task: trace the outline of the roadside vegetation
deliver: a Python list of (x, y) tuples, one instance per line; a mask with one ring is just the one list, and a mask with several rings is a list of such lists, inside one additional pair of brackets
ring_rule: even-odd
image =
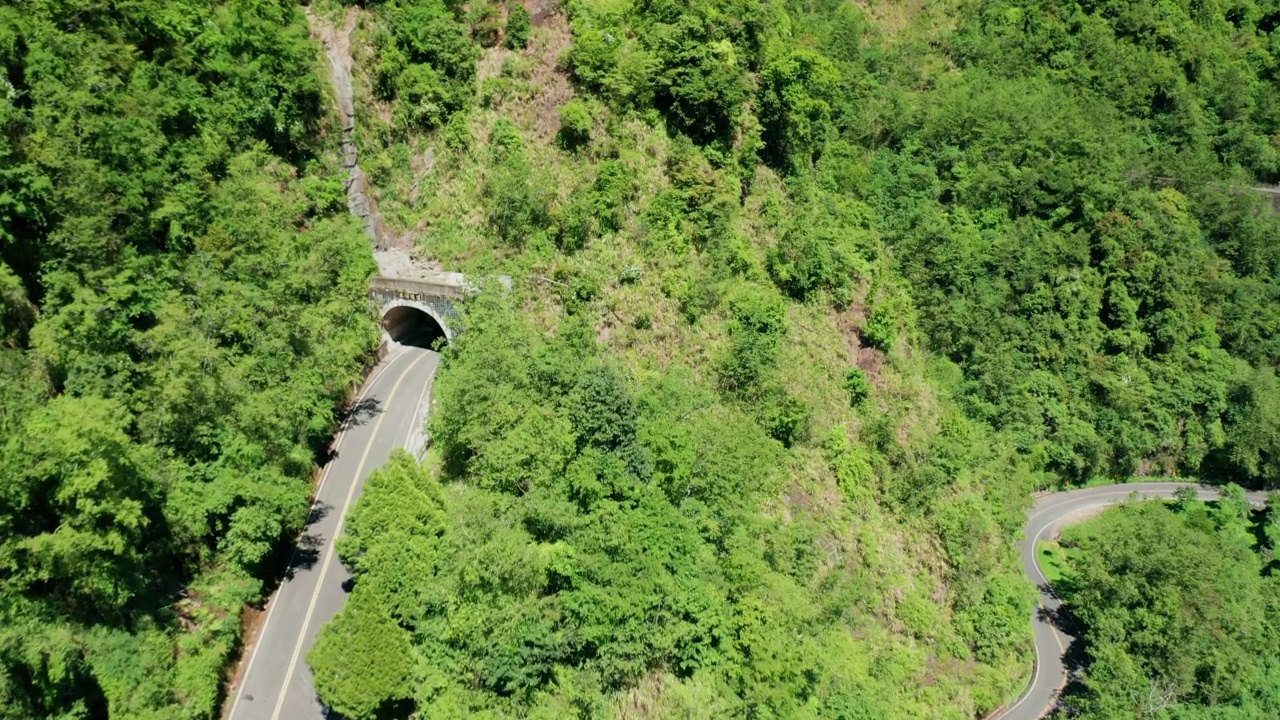
[(264, 0), (146, 1), (128, 3), (32, 2), (0, 4), (0, 719), (206, 719), (216, 716), (224, 672), (237, 648), (245, 604), (258, 602), (305, 519), (315, 457), (326, 448), (341, 403), (378, 337), (365, 307), (372, 260), (359, 226), (347, 218), (341, 178), (329, 164), (327, 104), (301, 10), (292, 3)]
[(1280, 627), (1280, 581), (1275, 573), (1277, 543), (1280, 539), (1280, 509), (1275, 502), (1258, 510), (1245, 501), (1238, 486), (1227, 486), (1220, 501), (1210, 504), (1196, 501), (1194, 492), (1175, 502), (1126, 503), (1063, 533), (1055, 588), (1083, 631), (1086, 666), (1081, 680), (1067, 689), (1064, 715), (1097, 718), (1232, 718), (1264, 720), (1280, 714), (1280, 664), (1275, 653)]

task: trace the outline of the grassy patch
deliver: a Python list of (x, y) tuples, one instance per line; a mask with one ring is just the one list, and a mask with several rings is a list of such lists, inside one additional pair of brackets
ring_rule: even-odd
[(1052, 584), (1058, 583), (1070, 570), (1071, 549), (1062, 546), (1056, 541), (1039, 541), (1036, 548), (1036, 559), (1041, 572), (1048, 581)]

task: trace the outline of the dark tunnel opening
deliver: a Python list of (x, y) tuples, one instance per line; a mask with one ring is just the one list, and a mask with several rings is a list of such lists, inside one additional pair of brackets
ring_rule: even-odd
[(396, 306), (387, 311), (383, 317), (382, 324), (392, 341), (404, 345), (432, 349), (437, 349), (447, 342), (447, 335), (439, 322), (426, 312), (415, 308), (404, 306)]

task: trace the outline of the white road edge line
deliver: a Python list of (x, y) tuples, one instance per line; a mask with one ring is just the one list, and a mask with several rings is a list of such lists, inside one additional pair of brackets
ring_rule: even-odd
[[(414, 414), (411, 420), (409, 429), (402, 447), (407, 449), (410, 441), (413, 435), (418, 418), (418, 412), (422, 406), (423, 400), (432, 386), (434, 379), (439, 367), (438, 362), (436, 366), (437, 367), (433, 368), (427, 379), (419, 396), (417, 404), (414, 409)], [(425, 434), (425, 423), (429, 412), (422, 413), (423, 428), (418, 428)]]
[[(228, 688), (235, 690), (235, 696), (232, 700), (232, 705), (228, 718), (234, 720), (242, 694), (243, 686), (250, 676), (258, 652), (262, 644), (256, 641), (250, 655), (239, 688)], [(391, 359), (373, 372), (365, 381), (355, 401), (357, 403), (365, 399), (371, 390), (376, 380), (405, 355), (398, 351)], [(312, 517), (319, 502), (319, 498), (332, 466), (332, 458), (322, 472), (311, 504), (308, 510), (308, 520)], [(268, 604), (267, 613), (261, 627), (263, 633), (269, 625), (273, 613), (278, 603), (272, 601), (276, 598), (270, 598)], [(346, 428), (340, 428), (333, 445), (334, 457), (336, 457), (346, 436)], [(292, 565), (297, 552), (296, 543), (287, 565)], [(261, 640), (261, 632), (258, 639)]]
[[(369, 453), (377, 437), (379, 428), (387, 416), (384, 411), (375, 423), (356, 470), (340, 513), (334, 535), (327, 548), (315, 590), (312, 596), (279, 693), (277, 703), (270, 720), (278, 720), (298, 661), (320, 592), (335, 552), (337, 541), (343, 530), (344, 522)], [(424, 354), (409, 364), (397, 379), (387, 397), (394, 397), (410, 371), (428, 356)]]

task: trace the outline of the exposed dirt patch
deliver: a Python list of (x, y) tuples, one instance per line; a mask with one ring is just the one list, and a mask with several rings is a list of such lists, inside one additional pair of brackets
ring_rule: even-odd
[(927, 9), (929, 4), (928, 0), (851, 0), (853, 5), (862, 9), (878, 28), (888, 35), (893, 36), (914, 25)]
[(836, 322), (846, 343), (850, 364), (863, 370), (870, 382), (880, 386), (885, 362), (884, 354), (861, 343), (861, 329), (868, 315), (864, 305), (856, 303), (836, 315)]
[(550, 17), (557, 14), (558, 4), (553, 0), (522, 0), (525, 7), (530, 11), (533, 27), (542, 27)]
[(561, 67), (561, 58), (572, 43), (571, 29), (567, 17), (551, 3), (541, 9), (529, 8), (532, 14), (543, 13), (526, 49), (514, 52), (500, 46), (487, 49), (477, 65), (477, 79), (483, 85), (484, 81), (502, 75), (508, 63), (525, 64), (520, 74), (524, 90), (498, 102), (504, 116), (522, 118), (521, 124), (532, 130), (535, 137), (543, 143), (550, 143), (559, 129), (559, 107), (573, 98), (575, 94), (568, 75)]

